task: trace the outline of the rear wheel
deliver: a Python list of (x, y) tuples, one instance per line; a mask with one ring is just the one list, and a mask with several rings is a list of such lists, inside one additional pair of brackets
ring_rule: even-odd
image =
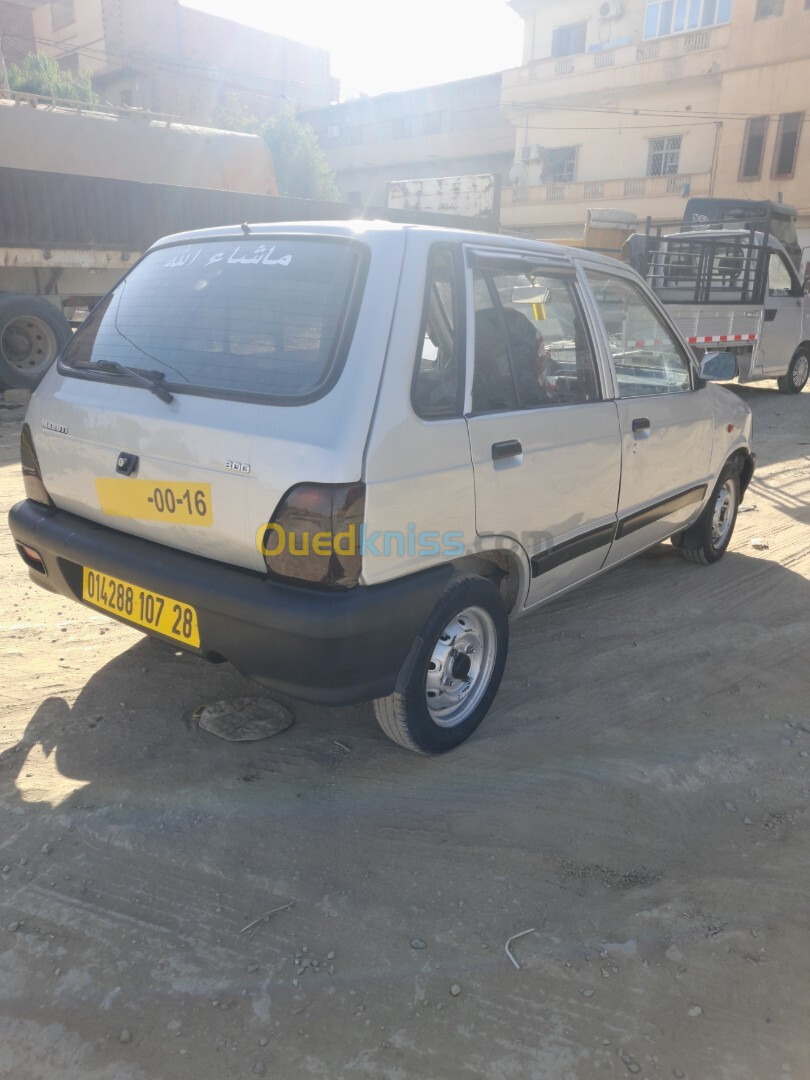
[(468, 738), (481, 722), (492, 704), (502, 678), (508, 647), (508, 621), (505, 607), (497, 588), (486, 578), (465, 574), (451, 580), (422, 630), (417, 653), (400, 675), (400, 688), (391, 695), (374, 701), (376, 719), (385, 734), (401, 746), (426, 754), (438, 754), (448, 751)]
[(740, 498), (740, 487), (739, 474), (735, 465), (726, 465), (707, 504), (695, 524), (677, 536), (676, 544), (685, 558), (696, 563), (707, 565), (718, 561), (728, 548), (736, 521)]
[(798, 350), (792, 359), (786, 375), (777, 379), (779, 390), (784, 393), (793, 394), (801, 392), (807, 382), (810, 375), (810, 352), (803, 348)]
[(15, 294), (0, 294), (0, 386), (34, 390), (61, 350), (72, 337), (71, 329), (61, 312), (49, 302), (38, 297)]

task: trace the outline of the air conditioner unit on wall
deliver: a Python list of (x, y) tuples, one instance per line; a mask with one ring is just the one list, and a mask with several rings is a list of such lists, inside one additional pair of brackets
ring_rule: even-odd
[(521, 157), (521, 161), (526, 162), (537, 161), (541, 159), (542, 153), (542, 148), (537, 145), (527, 145), (522, 148)]
[(618, 18), (624, 14), (624, 4), (623, 0), (603, 0), (598, 9), (599, 18), (604, 20)]

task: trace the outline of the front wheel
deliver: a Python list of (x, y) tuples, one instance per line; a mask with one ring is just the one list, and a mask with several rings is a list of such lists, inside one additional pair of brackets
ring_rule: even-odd
[(707, 565), (717, 562), (728, 548), (736, 522), (740, 499), (740, 483), (738, 469), (733, 465), (726, 465), (707, 504), (695, 524), (680, 534), (675, 542), (686, 559), (695, 563)]
[(777, 379), (778, 387), (781, 392), (788, 394), (793, 394), (801, 392), (807, 382), (810, 375), (810, 353), (805, 349), (799, 349), (793, 357), (786, 375)]
[(486, 578), (464, 574), (450, 581), (422, 630), (417, 651), (400, 674), (397, 691), (374, 702), (375, 715), (383, 733), (401, 746), (425, 754), (440, 754), (453, 748), (468, 738), (481, 722), (491, 706), (502, 678), (508, 647), (508, 619), (503, 601), (496, 587)]

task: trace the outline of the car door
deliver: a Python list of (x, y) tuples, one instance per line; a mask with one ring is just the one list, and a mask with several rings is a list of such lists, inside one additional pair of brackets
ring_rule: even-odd
[(615, 379), (622, 446), (622, 474), (619, 500), (617, 534), (606, 565), (613, 564), (674, 533), (694, 517), (713, 479), (710, 474), (713, 439), (713, 416), (710, 392), (698, 382), (689, 353), (643, 283), (628, 273), (588, 269), (584, 270), (604, 329), (602, 339), (607, 345)]
[(597, 572), (604, 562), (616, 529), (621, 453), (617, 408), (604, 392), (604, 379), (580, 297), (574, 269), (566, 260), (545, 263), (518, 255), (472, 253), (468, 284), (470, 316), (468, 357), (472, 360), (472, 387), (467, 421), (474, 469), (476, 530), (480, 537), (511, 537), (522, 545), (532, 565), (527, 605), (534, 604)]
[(762, 327), (758, 344), (758, 361), (764, 372), (775, 376), (784, 375), (796, 349), (802, 338), (803, 297), (801, 287), (792, 274), (783, 255), (772, 250), (768, 256), (768, 275)]

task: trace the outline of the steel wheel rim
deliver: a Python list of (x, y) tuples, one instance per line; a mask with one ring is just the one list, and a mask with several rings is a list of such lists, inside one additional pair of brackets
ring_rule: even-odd
[(803, 388), (810, 372), (810, 362), (805, 354), (801, 354), (795, 360), (793, 366), (791, 376), (793, 384), (797, 389)]
[(733, 522), (736, 499), (736, 492), (733, 480), (729, 478), (721, 488), (717, 495), (713, 512), (711, 530), (711, 543), (714, 550), (719, 550), (724, 546), (728, 539)]
[(7, 322), (0, 333), (0, 352), (12, 367), (24, 374), (35, 374), (45, 370), (50, 366), (58, 351), (56, 335), (46, 322), (36, 316), (28, 315), (14, 317)]
[(495, 664), (497, 648), (497, 633), (493, 619), (485, 609), (478, 607), (470, 607), (462, 610), (450, 620), (436, 641), (428, 663), (425, 690), (427, 708), (434, 723), (443, 728), (452, 728), (464, 722), (476, 709), (488, 687)]

